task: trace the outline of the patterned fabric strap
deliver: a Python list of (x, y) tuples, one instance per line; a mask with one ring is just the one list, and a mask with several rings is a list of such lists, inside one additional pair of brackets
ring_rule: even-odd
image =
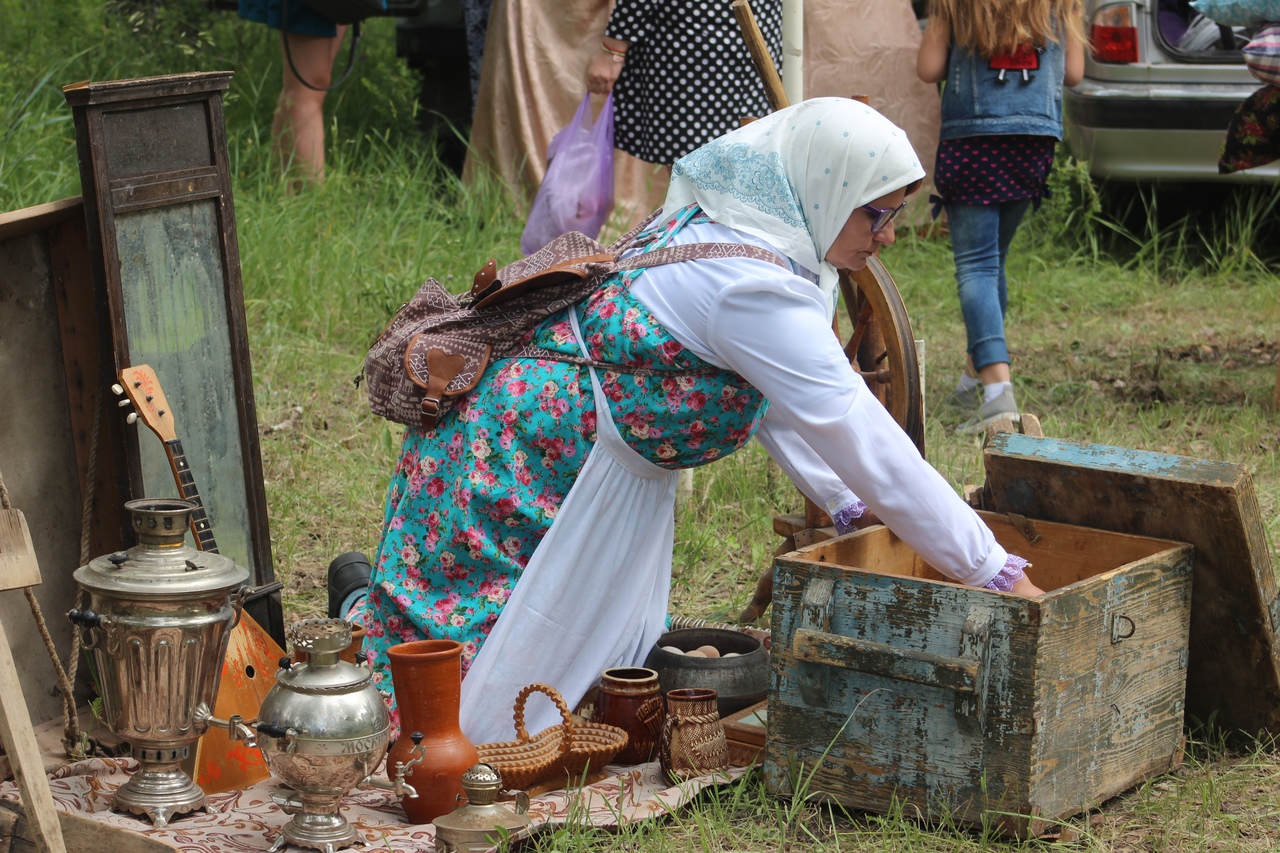
[(594, 368), (612, 373), (620, 373), (646, 377), (655, 376), (697, 376), (710, 375), (720, 372), (722, 368), (706, 367), (682, 369), (676, 368), (665, 368), (661, 369), (597, 361), (552, 350), (530, 343), (502, 358), (554, 360)]
[(1012, 591), (1014, 584), (1025, 577), (1025, 570), (1030, 564), (1025, 558), (1009, 554), (1002, 568), (992, 580), (986, 584), (984, 588), (1004, 592)]
[(743, 258), (765, 261), (789, 270), (791, 266), (774, 252), (764, 248), (746, 244), (722, 243), (695, 243), (654, 249), (618, 263), (618, 270), (630, 270), (691, 260)]
[(868, 506), (861, 500), (856, 500), (855, 502), (844, 507), (837, 511), (832, 517), (838, 534), (843, 535), (856, 529), (855, 522), (864, 516), (868, 510)]

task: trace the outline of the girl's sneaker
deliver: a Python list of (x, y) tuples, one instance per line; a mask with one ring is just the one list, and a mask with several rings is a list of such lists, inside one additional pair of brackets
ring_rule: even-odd
[(962, 391), (957, 388), (952, 389), (943, 402), (944, 406), (964, 412), (971, 412), (978, 407), (982, 394), (982, 385), (977, 385), (966, 391)]
[(992, 401), (982, 403), (976, 414), (956, 428), (955, 432), (959, 435), (973, 435), (982, 434), (991, 423), (1004, 418), (1008, 418), (1016, 424), (1020, 422), (1020, 414), (1015, 401), (1013, 391), (1008, 388)]

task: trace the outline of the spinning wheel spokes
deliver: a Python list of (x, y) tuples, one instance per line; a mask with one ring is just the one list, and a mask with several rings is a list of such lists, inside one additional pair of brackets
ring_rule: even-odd
[(842, 273), (840, 281), (841, 295), (853, 329), (844, 351), (854, 369), (864, 378), (873, 394), (882, 402), (920, 451), (924, 455), (924, 429), (919, 367), (910, 321), (895, 284), (880, 259), (873, 256), (862, 271)]

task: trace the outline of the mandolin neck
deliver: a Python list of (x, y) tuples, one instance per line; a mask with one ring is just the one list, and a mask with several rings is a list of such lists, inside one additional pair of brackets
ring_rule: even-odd
[(218, 549), (213, 532), (188, 464), (180, 440), (175, 438), (164, 442), (165, 451), (176, 481), (181, 492), (180, 497), (195, 504), (191, 514), (191, 528), (198, 550), (206, 552), (217, 553)]

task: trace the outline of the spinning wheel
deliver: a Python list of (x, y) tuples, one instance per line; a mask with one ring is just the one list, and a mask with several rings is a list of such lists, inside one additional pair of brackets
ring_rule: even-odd
[[(907, 312), (892, 278), (878, 257), (872, 257), (864, 269), (857, 272), (842, 272), (840, 283), (842, 301), (852, 325), (852, 333), (844, 345), (845, 353), (854, 368), (924, 456), (924, 425), (919, 364), (912, 330)], [(837, 319), (836, 334), (840, 336)]]

